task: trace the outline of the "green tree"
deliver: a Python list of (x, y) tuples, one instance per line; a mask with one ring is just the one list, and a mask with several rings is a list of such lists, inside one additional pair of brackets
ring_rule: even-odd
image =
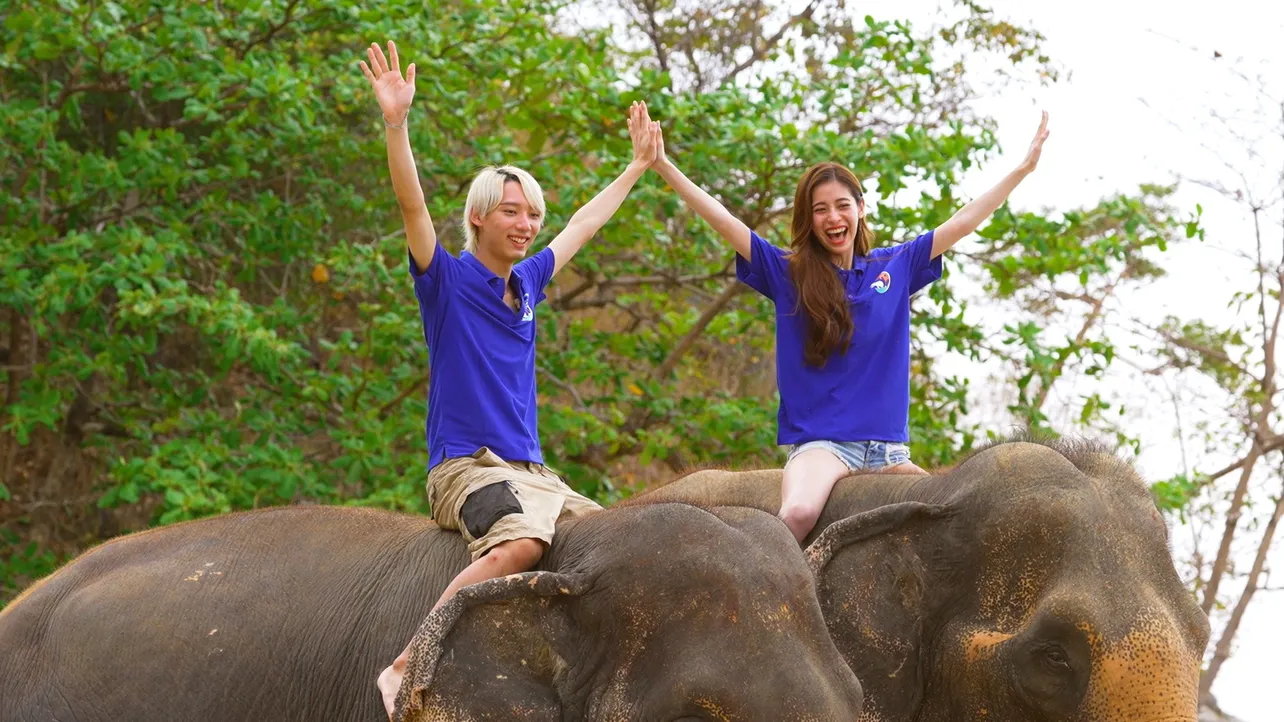
[[(0, 508), (5, 596), (91, 543), (126, 530), (263, 505), (300, 502), (369, 504), (423, 512), (425, 352), (394, 200), (385, 174), (379, 113), (355, 64), (367, 43), (392, 38), (420, 72), (411, 136), (439, 239), (453, 252), (462, 242), (457, 226), (469, 178), (482, 164), (511, 161), (529, 169), (549, 191), (549, 230), (557, 228), (628, 161), (625, 110), (633, 99), (646, 99), (691, 175), (766, 237), (783, 239), (795, 180), (810, 162), (843, 159), (871, 180), (881, 198), (873, 223), (880, 239), (904, 239), (942, 222), (959, 204), (957, 180), (994, 152), (993, 122), (975, 114), (958, 48), (1010, 57), (1014, 73), (1054, 79), (1037, 34), (997, 20), (982, 7), (961, 2), (946, 25), (921, 31), (902, 22), (850, 16), (842, 2), (814, 2), (795, 15), (782, 3), (723, 2), (706, 16), (697, 3), (625, 3), (632, 19), (616, 27), (568, 29), (585, 4), (559, 0), (352, 3), (339, 0), (197, 3), (172, 0), (82, 4), (45, 1), (5, 10), (0, 59), (0, 384)], [(641, 483), (692, 464), (777, 464), (770, 308), (733, 282), (731, 253), (653, 175), (640, 184), (617, 216), (559, 278), (540, 317), (541, 433), (548, 457), (580, 489), (608, 502)], [(1059, 293), (1098, 298), (1123, 280), (1152, 272), (1139, 258), (1182, 229), (1154, 188), (1063, 215), (1002, 213), (985, 231), (978, 258), (948, 261), (948, 277), (917, 302), (913, 428), (916, 460), (929, 465), (948, 463), (981, 433), (963, 420), (977, 389), (936, 369), (947, 354), (1011, 360), (1022, 395), (1013, 409), (1037, 423), (1042, 391), (1068, 372), (1111, 363), (1099, 324), (1063, 344), (1015, 323), (1004, 346), (971, 317), (962, 284), (984, 289), (980, 300), (1013, 307), (1034, 320)], [(1100, 426), (1101, 416), (1090, 408), (1083, 425)]]
[[(67, 551), (127, 528), (300, 499), (380, 504), (422, 510), (424, 349), (406, 279), (404, 243), (392, 230), (395, 210), (382, 167), (377, 115), (355, 63), (367, 41), (396, 33), (419, 62), (426, 113), (411, 120), (435, 216), (449, 220), (475, 167), (514, 156), (551, 181), (594, 154), (614, 159), (627, 141), (611, 128), (625, 108), (602, 37), (566, 37), (547, 31), (556, 4), (482, 2), (433, 5), (386, 4), (372, 11), (347, 2), (42, 4), (5, 13), (2, 85), (4, 255), (0, 256), (5, 400), (0, 465), (5, 527), (52, 550)], [(550, 145), (576, 139), (579, 158), (540, 148), (538, 127)], [(562, 215), (575, 199), (561, 195), (554, 210)], [(49, 560), (25, 549), (17, 558)]]

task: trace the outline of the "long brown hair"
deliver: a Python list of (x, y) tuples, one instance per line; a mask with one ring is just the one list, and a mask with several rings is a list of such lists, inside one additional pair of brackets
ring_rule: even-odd
[[(827, 182), (839, 182), (850, 190), (858, 206), (862, 203), (863, 190), (857, 177), (844, 166), (830, 161), (810, 167), (800, 179), (795, 193), (792, 218), (792, 252), (789, 258), (790, 270), (798, 295), (798, 311), (805, 312), (808, 318), (808, 328), (804, 354), (808, 364), (821, 368), (832, 353), (845, 350), (850, 344), (854, 328), (844, 289), (832, 262), (830, 253), (815, 235), (812, 223), (812, 202), (815, 188)], [(867, 256), (873, 244), (873, 235), (862, 215), (858, 220), (854, 243), (854, 255)]]

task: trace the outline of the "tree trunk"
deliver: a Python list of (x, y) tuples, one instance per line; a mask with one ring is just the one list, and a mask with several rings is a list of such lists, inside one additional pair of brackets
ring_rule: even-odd
[(1237, 528), (1252, 473), (1261, 454), (1260, 444), (1255, 440), (1251, 449), (1241, 469), (1241, 476), (1233, 494), (1226, 518), (1225, 526), (1218, 552), (1209, 575), (1208, 583), (1204, 590), (1204, 596), (1201, 607), (1206, 615), (1210, 614), (1215, 605), (1221, 581), (1225, 575), (1229, 560), (1231, 547)]
[[(1123, 280), (1130, 276), (1126, 269), (1119, 277), (1111, 281), (1109, 285), (1103, 290), (1101, 296), (1089, 302), (1090, 310), (1083, 323), (1073, 343), (1076, 347), (1082, 345), (1086, 339), (1088, 334), (1101, 318), (1104, 304), (1109, 299), (1113, 296), (1114, 289)], [(1054, 365), (1050, 372), (1041, 379), (1039, 390), (1031, 406), (1031, 410), (1041, 412), (1054, 382), (1062, 377), (1067, 358), (1060, 358)]]
[(1229, 620), (1216, 645), (1213, 657), (1206, 671), (1202, 674), (1200, 682), (1200, 700), (1207, 699), (1217, 675), (1225, 661), (1230, 657), (1232, 643), (1245, 613), (1258, 587), (1260, 577), (1273, 542), (1276, 530), (1284, 514), (1284, 488), (1283, 487), (1276, 501), (1273, 515), (1264, 530), (1253, 565), (1249, 573), (1244, 590), (1236, 604)]

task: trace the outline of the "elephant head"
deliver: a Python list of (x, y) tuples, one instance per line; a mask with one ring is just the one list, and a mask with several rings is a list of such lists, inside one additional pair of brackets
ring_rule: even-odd
[(769, 514), (746, 508), (701, 508), (685, 504), (635, 504), (603, 510), (563, 525), (539, 570), (466, 587), (426, 619), (415, 636), (406, 676), (397, 700), (397, 720), (852, 720), (861, 712), (861, 686), (830, 640), (803, 554), (783, 524)]
[[(1130, 465), (1107, 450), (1082, 444), (1001, 443), (978, 453), (947, 474), (913, 481), (879, 482), (884, 497), (861, 512), (829, 525), (807, 549), (817, 577), (822, 608), (833, 638), (865, 688), (864, 722), (991, 720), (1054, 720), (1070, 722), (1195, 722), (1197, 714), (1197, 688), (1202, 654), (1210, 632), (1207, 619), (1177, 576), (1168, 547), (1167, 528), (1144, 483)], [(854, 479), (856, 486), (874, 477)]]

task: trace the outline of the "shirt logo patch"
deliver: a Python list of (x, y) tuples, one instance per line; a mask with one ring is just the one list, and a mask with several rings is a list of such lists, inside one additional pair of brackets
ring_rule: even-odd
[(887, 292), (891, 284), (891, 275), (886, 271), (884, 271), (879, 274), (874, 282), (870, 285), (877, 293), (882, 294)]
[(529, 294), (523, 294), (522, 301), (522, 313), (521, 322), (528, 322), (533, 320), (533, 309), (529, 302)]

